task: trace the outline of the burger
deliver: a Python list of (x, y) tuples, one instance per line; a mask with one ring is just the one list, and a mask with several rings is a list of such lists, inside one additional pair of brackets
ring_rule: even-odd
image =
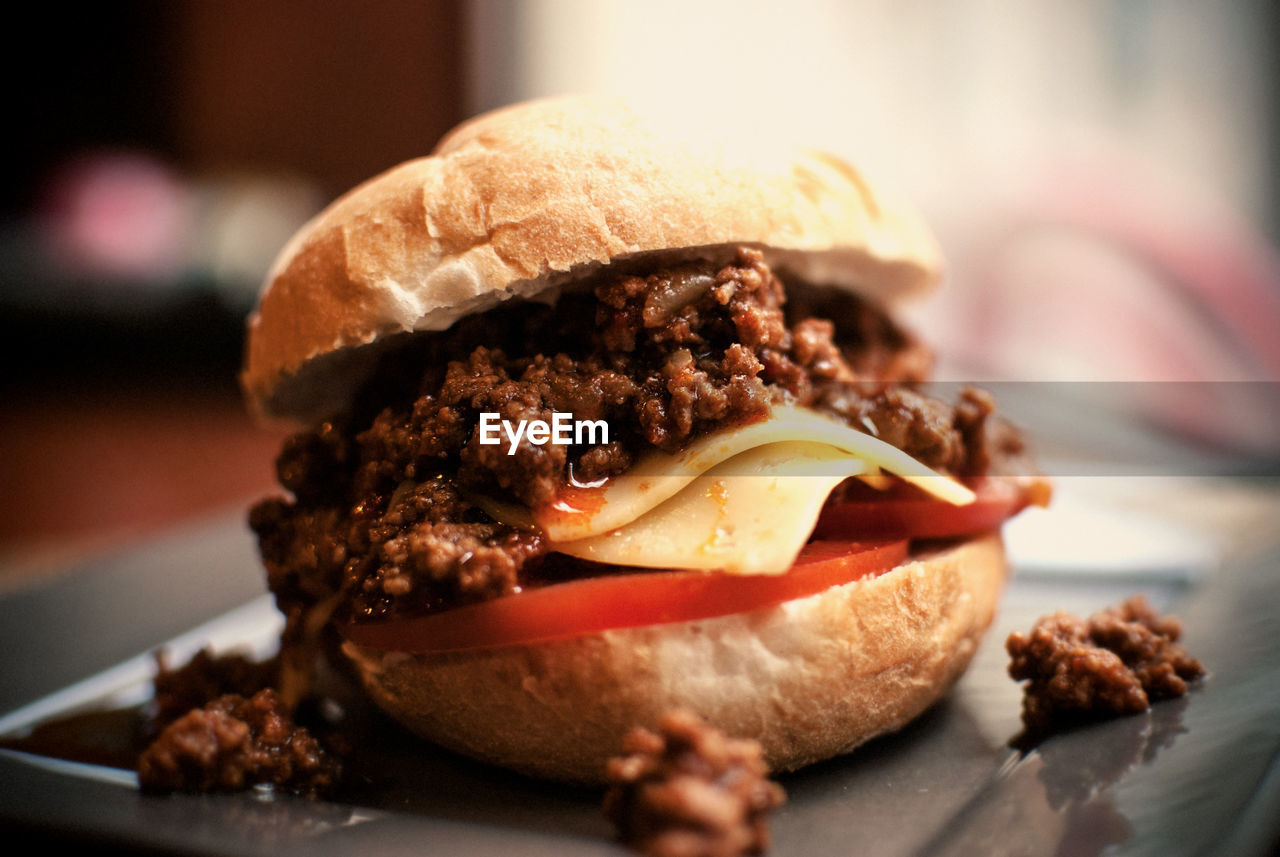
[(891, 314), (905, 300), (930, 291), (941, 277), (938, 246), (913, 207), (848, 163), (827, 153), (756, 145), (746, 122), (727, 141), (645, 116), (618, 102), (573, 97), (523, 103), (480, 116), (449, 132), (429, 156), (399, 165), (345, 194), (298, 232), (275, 262), (250, 321), (242, 385), (257, 416), (298, 426), (276, 461), (282, 495), (256, 504), (250, 516), (275, 600), (284, 615), (282, 696), (299, 700), (317, 661), (337, 663), (391, 716), (422, 737), (468, 756), (541, 778), (597, 784), (628, 730), (683, 708), (730, 735), (758, 740), (772, 769), (785, 771), (837, 755), (905, 724), (937, 700), (965, 669), (993, 615), (1007, 573), (999, 526), (1017, 511), (1048, 499), (1048, 486), (1032, 473), (1022, 439), (983, 390), (965, 389), (951, 402), (928, 394), (932, 353)]

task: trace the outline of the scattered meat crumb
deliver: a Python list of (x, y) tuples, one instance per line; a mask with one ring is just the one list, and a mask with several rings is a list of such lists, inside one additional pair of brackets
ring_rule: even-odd
[(1038, 738), (1080, 722), (1139, 713), (1148, 709), (1152, 701), (1179, 696), (1187, 692), (1188, 683), (1205, 675), (1205, 668), (1178, 643), (1182, 628), (1178, 618), (1157, 613), (1141, 594), (1083, 620), (1064, 611), (1040, 618), (1029, 634), (1011, 633), (1005, 644), (1011, 659), (1009, 673), (1015, 680), (1026, 680), (1021, 717), (1028, 737)]
[(674, 711), (662, 718), (658, 735), (644, 728), (633, 729), (624, 739), (625, 756), (610, 759), (606, 772), (610, 786), (604, 801), (604, 814), (615, 824), (622, 843), (649, 857), (731, 857), (762, 853), (770, 846), (765, 814), (785, 802), (785, 791), (770, 779), (758, 741), (729, 738), (688, 711)]
[(278, 657), (256, 662), (243, 654), (232, 653), (216, 655), (208, 648), (203, 648), (181, 667), (171, 667), (163, 650), (155, 653), (157, 671), (154, 681), (154, 695), (147, 711), (149, 737), (155, 737), (173, 722), (193, 709), (197, 709), (222, 696), (230, 694), (249, 697), (277, 682), (279, 671)]
[(153, 792), (237, 791), (262, 785), (311, 798), (327, 796), (339, 782), (341, 764), (305, 729), (294, 724), (274, 690), (264, 689), (248, 698), (234, 694), (225, 695), (174, 720), (142, 754), (137, 765), (140, 788)]

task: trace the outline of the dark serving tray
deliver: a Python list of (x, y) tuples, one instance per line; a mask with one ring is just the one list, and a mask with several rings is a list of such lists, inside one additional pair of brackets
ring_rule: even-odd
[[(1183, 573), (1103, 573), (1039, 567), (1032, 559), (1017, 569), (995, 625), (969, 671), (947, 699), (907, 729), (840, 758), (782, 778), (789, 802), (772, 816), (773, 855), (919, 855), (1268, 854), (1280, 831), (1280, 538), (1246, 554)], [(548, 786), (474, 764), (415, 741), (371, 711), (351, 711), (362, 746), (352, 761), (358, 774), (341, 802), (315, 802), (261, 794), (152, 796), (139, 794), (131, 771), (0, 750), (0, 823), (46, 839), (129, 850), (218, 855), (436, 854), (625, 855), (599, 811), (599, 793)], [(148, 693), (152, 650), (166, 644), (178, 658), (202, 646), (268, 648), (277, 625), (242, 516), (236, 513), (93, 562), (46, 585), (0, 599), (0, 713), (0, 735), (17, 735), (34, 724), (88, 709), (108, 710), (138, 704)], [(1184, 619), (1186, 647), (1212, 671), (1187, 697), (1158, 704), (1147, 713), (1060, 735), (1025, 753), (1008, 746), (1019, 730), (1020, 689), (1005, 674), (1004, 637), (1056, 608), (1090, 614), (1138, 590)]]

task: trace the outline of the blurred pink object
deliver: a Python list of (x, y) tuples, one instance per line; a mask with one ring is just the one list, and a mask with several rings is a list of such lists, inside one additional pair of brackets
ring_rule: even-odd
[[(1171, 178), (1130, 154), (1096, 148), (1085, 154), (1062, 155), (1027, 171), (1014, 172), (988, 184), (989, 210), (968, 212), (951, 237), (955, 296), (937, 322), (953, 371), (972, 377), (1041, 381), (1144, 382), (1126, 387), (1130, 407), (1142, 416), (1201, 440), (1273, 453), (1280, 450), (1280, 414), (1276, 413), (1280, 374), (1280, 255), (1254, 224), (1194, 177)], [(1005, 192), (990, 191), (1004, 181)]]
[(190, 191), (174, 172), (158, 160), (141, 153), (127, 151), (90, 153), (66, 163), (50, 180), (42, 201), (40, 215), (55, 265), (79, 275), (129, 279), (142, 282), (159, 281), (179, 275), (186, 256), (186, 243), (194, 215)]

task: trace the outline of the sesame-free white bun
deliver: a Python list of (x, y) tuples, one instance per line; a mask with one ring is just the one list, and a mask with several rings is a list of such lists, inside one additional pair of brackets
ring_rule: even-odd
[(561, 286), (618, 260), (669, 250), (685, 257), (716, 257), (738, 244), (759, 247), (774, 268), (820, 284), (849, 288), (885, 303), (926, 290), (938, 279), (941, 266), (936, 242), (913, 207), (885, 186), (831, 154), (759, 146), (759, 131), (746, 126), (731, 128), (737, 139), (714, 139), (633, 111), (619, 101), (568, 97), (517, 104), (473, 119), (449, 133), (429, 156), (402, 164), (346, 193), (306, 225), (285, 247), (269, 273), (257, 308), (251, 317), (242, 384), (252, 410), (261, 417), (313, 423), (340, 411), (382, 345), (403, 333), (445, 329), (459, 318), (516, 297), (552, 297)]
[(774, 607), (708, 619), (614, 630), (521, 646), (432, 654), (386, 652), (347, 643), (343, 646), (375, 702), (416, 734), (460, 753), (536, 777), (585, 784), (602, 783), (607, 757), (619, 754), (624, 734), (636, 724), (654, 728), (667, 709), (689, 708), (729, 735), (757, 739), (774, 770), (788, 770), (848, 752), (867, 740), (902, 727), (942, 696), (966, 667), (993, 617), (1006, 575), (1005, 554), (998, 534), (919, 554), (884, 575), (846, 584)]

